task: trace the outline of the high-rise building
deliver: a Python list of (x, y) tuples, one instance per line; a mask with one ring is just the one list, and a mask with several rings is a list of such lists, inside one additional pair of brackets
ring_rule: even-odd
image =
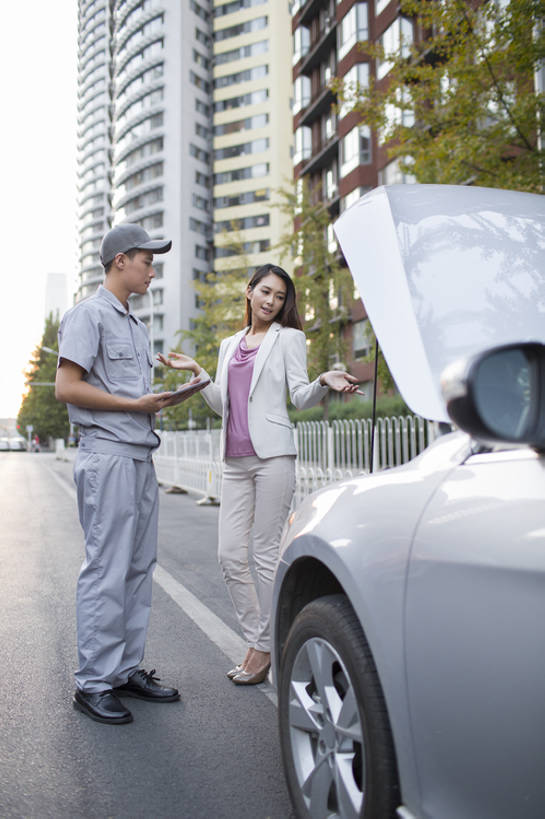
[(77, 146), (78, 174), (79, 260), (79, 277), (77, 298), (81, 299), (94, 291), (104, 275), (97, 255), (101, 237), (109, 227), (111, 218), (110, 199), (111, 111), (111, 25), (110, 2), (106, 0), (79, 0), (78, 21), (78, 142)]
[(214, 132), (213, 153), (213, 215), (215, 238), (214, 268), (218, 273), (228, 268), (236, 268), (241, 260), (227, 247), (232, 234), (242, 246), (245, 260), (252, 269), (265, 262), (278, 260), (278, 253), (270, 251), (290, 224), (279, 209), (271, 206), (280, 199), (277, 190), (292, 185), (292, 140), (290, 101), (292, 93), (290, 19), (288, 0), (214, 0), (213, 15), (214, 60), (213, 79)]
[[(335, 77), (342, 78), (351, 88), (367, 86), (371, 71), (375, 70), (379, 80), (388, 72), (388, 62), (379, 60), (372, 66), (370, 57), (358, 46), (362, 41), (381, 42), (388, 52), (396, 49), (402, 37), (409, 42), (412, 38), (412, 22), (400, 14), (399, 5), (391, 0), (296, 0), (291, 4), (293, 43), (293, 123), (295, 144), (294, 171), (296, 179), (306, 179), (315, 196), (327, 204), (333, 222), (340, 213), (377, 184), (390, 184), (404, 181), (397, 162), (390, 162), (385, 149), (369, 126), (362, 122), (359, 114), (346, 105), (339, 107), (328, 82)], [(369, 351), (368, 323), (364, 307), (359, 299), (355, 299), (349, 310), (349, 321), (343, 328), (349, 351), (348, 362), (351, 372), (364, 381), (371, 378), (370, 365), (363, 360)], [(326, 240), (334, 244), (335, 240), (331, 223)], [(369, 393), (370, 383), (361, 389)]]
[(197, 310), (192, 281), (207, 272), (211, 253), (211, 105), (210, 62), (212, 47), (211, 24), (208, 0), (184, 3), (174, 0), (116, 0), (112, 2), (80, 0), (80, 142), (79, 149), (81, 242), (80, 299), (94, 290), (104, 274), (97, 258), (101, 236), (111, 225), (126, 221), (138, 223), (154, 238), (173, 238), (173, 250), (155, 263), (156, 277), (147, 295), (133, 298), (133, 308), (149, 325), (155, 353), (175, 345), (177, 330), (188, 327)]
[(287, 0), (186, 0), (79, 0), (79, 184), (80, 262), (78, 299), (91, 294), (104, 276), (97, 256), (102, 235), (110, 226), (125, 221), (137, 222), (155, 238), (173, 238), (173, 251), (157, 260), (155, 278), (147, 295), (134, 297), (131, 304), (141, 318), (149, 323), (155, 352), (165, 350), (176, 343), (178, 329), (188, 330), (199, 309), (193, 283), (214, 269), (219, 272), (242, 263), (225, 245), (225, 235), (235, 235), (244, 247), (244, 260), (251, 268), (271, 259), (271, 248), (290, 225), (275, 204), (275, 190), (292, 184), (291, 71), (291, 18)]

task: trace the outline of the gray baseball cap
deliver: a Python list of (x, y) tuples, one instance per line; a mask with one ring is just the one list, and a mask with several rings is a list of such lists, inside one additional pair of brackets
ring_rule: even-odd
[(102, 241), (100, 249), (100, 260), (104, 266), (108, 265), (115, 257), (119, 253), (124, 253), (132, 249), (136, 248), (140, 250), (148, 250), (154, 253), (166, 253), (171, 249), (172, 241), (168, 240), (152, 240), (147, 232), (140, 226), (136, 224), (125, 223), (116, 226), (106, 233)]

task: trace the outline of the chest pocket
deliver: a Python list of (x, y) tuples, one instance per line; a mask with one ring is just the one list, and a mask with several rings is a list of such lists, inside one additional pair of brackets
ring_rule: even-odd
[(120, 380), (137, 379), (140, 374), (138, 363), (131, 345), (124, 341), (109, 341), (106, 346), (106, 353), (105, 360), (108, 377), (114, 380)]

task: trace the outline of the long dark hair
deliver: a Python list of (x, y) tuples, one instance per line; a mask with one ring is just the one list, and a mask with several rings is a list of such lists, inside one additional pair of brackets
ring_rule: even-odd
[[(264, 264), (255, 271), (248, 284), (249, 290), (253, 290), (261, 280), (271, 273), (279, 277), (286, 285), (286, 297), (283, 306), (275, 320), (285, 327), (290, 327), (301, 330), (303, 329), (301, 320), (297, 309), (296, 300), (296, 293), (294, 284), (291, 278), (283, 268), (273, 264)], [(247, 296), (245, 318), (246, 326), (250, 326), (252, 322), (252, 314), (250, 302)]]

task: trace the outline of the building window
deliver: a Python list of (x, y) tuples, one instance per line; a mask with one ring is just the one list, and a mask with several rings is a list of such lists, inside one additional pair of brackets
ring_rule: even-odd
[(210, 66), (210, 60), (195, 49), (193, 49), (193, 60), (195, 64), (199, 66), (205, 70), (208, 70)]
[(120, 102), (127, 96), (129, 96), (136, 92), (140, 88), (144, 89), (149, 87), (151, 83), (163, 76), (164, 69), (162, 63), (158, 63), (134, 77), (121, 88), (117, 96), (117, 101)]
[(204, 139), (208, 139), (210, 135), (210, 131), (208, 128), (197, 122), (195, 125), (195, 133), (199, 136)]
[(390, 1), (391, 0), (376, 0), (375, 11), (375, 17), (382, 13), (382, 12), (388, 5)]
[(195, 40), (205, 46), (209, 46), (211, 42), (211, 37), (197, 27), (195, 29)]
[(190, 143), (190, 155), (199, 160), (205, 163), (208, 163), (210, 159), (210, 154), (192, 143)]
[(137, 210), (148, 207), (151, 205), (163, 200), (163, 187), (161, 186), (145, 192), (127, 201), (118, 212), (119, 218), (125, 218), (130, 214)]
[(258, 214), (260, 215), (251, 216), (238, 219), (215, 222), (214, 227), (214, 231), (217, 233), (224, 231), (230, 232), (231, 231), (243, 230), (268, 226), (270, 223), (270, 218), (269, 214)]
[(210, 177), (207, 175), (197, 170), (195, 173), (195, 182), (200, 185), (209, 189), (210, 185)]
[(202, 260), (207, 261), (209, 260), (210, 254), (208, 249), (204, 247), (199, 245), (195, 245), (195, 257)]
[(157, 213), (148, 215), (137, 220), (134, 221), (145, 229), (149, 231), (163, 226), (163, 212), (159, 212)]
[(337, 123), (337, 117), (334, 110), (330, 109), (321, 119), (321, 131), (322, 143), (324, 144), (336, 135)]
[(305, 126), (301, 126), (295, 130), (295, 144), (293, 160), (294, 164), (295, 165), (311, 156), (312, 148), (311, 129)]
[(211, 92), (210, 91), (210, 83), (206, 80), (194, 72), (190, 70), (190, 82), (198, 88), (207, 93)]
[(295, 80), (293, 87), (294, 89), (294, 96), (292, 109), (292, 113), (295, 115), (309, 104), (311, 100), (311, 79), (305, 75), (299, 75)]
[(120, 131), (128, 120), (149, 108), (156, 106), (163, 100), (163, 88), (158, 88), (140, 97), (125, 108), (116, 118), (116, 128)]
[(226, 87), (230, 85), (257, 80), (267, 75), (269, 71), (268, 65), (261, 65), (252, 68), (215, 78), (213, 84), (215, 89), (218, 89)]
[(363, 125), (354, 128), (341, 140), (341, 177), (344, 177), (359, 165), (368, 164), (371, 162), (371, 134), (369, 126)]
[(370, 187), (357, 187), (341, 198), (340, 207), (342, 213), (345, 210), (357, 201), (371, 189)]
[(189, 226), (192, 231), (199, 233), (207, 237), (210, 231), (209, 224), (196, 219), (192, 217), (189, 220)]
[(123, 152), (132, 142), (145, 136), (163, 125), (163, 112), (148, 117), (133, 125), (120, 136), (116, 139), (116, 151)]
[(210, 106), (208, 105), (198, 98), (195, 98), (195, 107), (197, 112), (202, 114), (209, 117), (210, 111)]
[(246, 8), (251, 8), (267, 2), (267, 0), (231, 0), (231, 1), (215, 7), (213, 10), (213, 16), (216, 17), (236, 12)]
[(240, 47), (239, 48), (219, 53), (215, 55), (215, 64), (218, 65), (245, 58), (252, 57), (268, 52), (269, 48), (269, 40), (263, 40)]
[(410, 21), (402, 17), (398, 17), (383, 33), (379, 39), (379, 44), (382, 48), (384, 52), (384, 58), (377, 58), (377, 79), (380, 79), (388, 73), (392, 66), (392, 61), (388, 58), (401, 53), (401, 57), (408, 57), (410, 52), (410, 47), (413, 41), (413, 26)]
[(304, 26), (298, 26), (293, 34), (293, 55), (292, 62), (294, 65), (303, 57), (308, 53), (310, 46), (310, 30)]
[(411, 174), (406, 173), (401, 170), (399, 157), (380, 170), (378, 176), (378, 181), (379, 185), (408, 184), (414, 184), (416, 181), (415, 177)]
[(322, 189), (323, 199), (327, 201), (336, 197), (338, 192), (338, 170), (337, 163), (335, 160), (330, 167), (325, 169), (322, 173)]
[(190, 0), (190, 7), (193, 12), (198, 16), (205, 21), (208, 21), (209, 16), (209, 12), (200, 5), (194, 0)]
[(259, 163), (255, 165), (239, 168), (214, 174), (213, 179), (214, 185), (224, 184), (245, 179), (258, 178), (268, 175), (270, 170), (269, 163)]
[(213, 39), (217, 42), (244, 34), (260, 30), (266, 28), (268, 24), (268, 16), (262, 16), (236, 25), (220, 29), (214, 32)]
[(129, 168), (137, 162), (148, 157), (163, 151), (163, 138), (159, 137), (151, 140), (143, 145), (128, 153), (121, 162), (116, 162), (116, 173), (122, 174)]
[(252, 105), (259, 104), (266, 101), (269, 96), (269, 89), (262, 89), (239, 96), (223, 100), (218, 101), (214, 103), (214, 113), (218, 113), (227, 110), (248, 105)]
[(369, 353), (371, 348), (370, 339), (370, 326), (368, 318), (352, 323), (352, 351), (354, 359), (361, 359), (366, 357)]
[(237, 195), (217, 197), (213, 200), (214, 208), (218, 209), (243, 205), (269, 200), (269, 189), (265, 188), (259, 190), (243, 192)]
[(367, 3), (359, 2), (352, 6), (340, 23), (338, 30), (339, 34), (338, 51), (338, 57), (340, 61), (357, 42), (368, 40), (368, 20)]
[(368, 88), (369, 84), (369, 63), (358, 63), (351, 68), (343, 77), (344, 96), (348, 98), (343, 101), (340, 107), (339, 114), (341, 118), (347, 115), (353, 109), (351, 98), (358, 95), (358, 93)]
[(193, 192), (192, 198), (193, 206), (201, 210), (208, 212), (210, 208), (209, 200), (194, 193)]
[[(241, 247), (242, 253), (253, 254), (265, 252), (268, 252), (270, 248), (270, 239), (264, 239), (262, 240), (244, 242)], [(215, 258), (220, 258), (240, 255), (239, 250), (228, 247), (215, 246), (214, 253)]]
[(261, 138), (249, 142), (217, 149), (214, 152), (214, 159), (216, 160), (227, 159), (253, 153), (260, 153), (267, 150), (269, 147), (269, 138)]
[(257, 115), (241, 120), (221, 124), (214, 127), (214, 136), (220, 136), (238, 132), (244, 130), (251, 130), (264, 127), (269, 123), (269, 114), (266, 113)]

